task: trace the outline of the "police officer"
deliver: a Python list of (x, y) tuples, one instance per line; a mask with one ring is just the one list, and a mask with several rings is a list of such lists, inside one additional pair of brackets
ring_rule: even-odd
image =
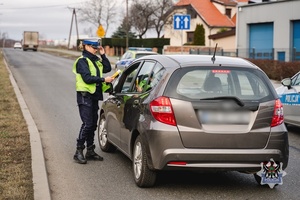
[[(101, 161), (104, 159), (94, 151), (95, 147), (94, 142), (95, 131), (97, 127), (99, 104), (98, 106), (99, 100), (103, 100), (103, 89), (108, 87), (105, 83), (112, 82), (114, 78), (109, 76), (104, 78), (102, 75), (104, 73), (111, 72), (111, 65), (105, 54), (105, 52), (102, 46), (100, 46), (100, 41), (96, 40), (90, 40), (86, 39), (88, 40), (83, 40), (82, 45), (83, 51), (81, 56), (74, 62), (73, 67), (73, 71), (76, 75), (76, 80), (77, 102), (82, 123), (77, 140), (76, 151), (74, 157), (73, 157), (75, 161), (81, 164), (86, 164), (88, 160), (97, 160)], [(85, 148), (85, 142), (87, 149), (85, 156), (84, 157), (83, 151)], [(98, 50), (101, 57), (101, 60), (96, 54)]]

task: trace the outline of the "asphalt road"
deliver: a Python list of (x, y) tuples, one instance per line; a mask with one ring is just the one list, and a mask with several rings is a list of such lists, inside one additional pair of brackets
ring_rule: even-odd
[(230, 172), (215, 173), (211, 172), (160, 172), (155, 188), (141, 189), (134, 184), (131, 161), (118, 151), (112, 154), (101, 152), (97, 143), (97, 136), (95, 141), (97, 145), (96, 151), (104, 157), (104, 162), (91, 161), (84, 165), (74, 163), (73, 158), (77, 136), (81, 124), (76, 103), (75, 90), (75, 79), (72, 69), (73, 60), (53, 56), (46, 53), (8, 49), (4, 49), (11, 70), (38, 128), (42, 141), (52, 200), (75, 200), (79, 199), (92, 200), (100, 199), (127, 200), (160, 199), (164, 200), (183, 199), (187, 200), (192, 199), (222, 199), (226, 200), (237, 199), (268, 199), (277, 200), (286, 199), (295, 200), (300, 198), (300, 174), (299, 170), (300, 162), (300, 128), (289, 127), (290, 149), (290, 158), (283, 185), (271, 189), (267, 186), (258, 186), (252, 175)]

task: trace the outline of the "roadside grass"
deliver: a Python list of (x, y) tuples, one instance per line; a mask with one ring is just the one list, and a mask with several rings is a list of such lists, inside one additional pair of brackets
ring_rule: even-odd
[(9, 78), (9, 74), (4, 63), (3, 59), (2, 50), (0, 53), (0, 123), (0, 200), (34, 200), (34, 195), (32, 178), (31, 157), (31, 151), (29, 134), (26, 122), (23, 116), (18, 102)]

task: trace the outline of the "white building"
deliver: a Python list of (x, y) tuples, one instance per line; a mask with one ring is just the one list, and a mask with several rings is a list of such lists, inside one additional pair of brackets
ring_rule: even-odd
[(300, 60), (300, 0), (279, 0), (277, 1), (264, 1), (260, 3), (250, 3), (252, 4), (238, 6), (236, 30), (236, 41), (238, 52), (238, 56), (259, 59), (270, 59), (286, 61)]

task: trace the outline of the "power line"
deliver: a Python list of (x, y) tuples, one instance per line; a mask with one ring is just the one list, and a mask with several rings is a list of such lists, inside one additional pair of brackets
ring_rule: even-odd
[(24, 7), (20, 7), (14, 8), (16, 7), (12, 8), (5, 8), (8, 9), (19, 9), (17, 10), (25, 9), (29, 9), (44, 8), (59, 7), (65, 7), (71, 5), (77, 4), (81, 4), (85, 2), (85, 1), (76, 3), (65, 4), (49, 5), (40, 6)]

